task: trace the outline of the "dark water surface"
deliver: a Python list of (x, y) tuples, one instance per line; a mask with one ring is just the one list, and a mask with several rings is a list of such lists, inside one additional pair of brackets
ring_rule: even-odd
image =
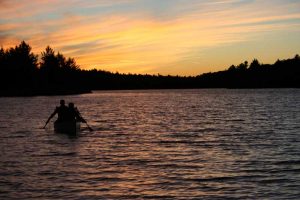
[[(294, 89), (234, 90), (220, 90), (180, 90), (126, 91), (100, 92), (76, 96), (52, 97), (0, 98), (0, 199), (300, 199), (300, 90)], [(76, 104), (95, 131), (83, 130), (78, 138), (73, 138), (53, 132), (52, 124), (45, 130), (40, 129), (61, 98)]]

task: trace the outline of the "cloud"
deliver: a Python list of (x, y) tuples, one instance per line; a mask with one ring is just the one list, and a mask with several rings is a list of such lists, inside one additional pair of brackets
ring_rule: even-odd
[(284, 4), (280, 1), (244, 0), (220, 0), (206, 1), (190, 0), (188, 4), (183, 0), (166, 0), (162, 1), (154, 0), (93, 0), (89, 1), (77, 0), (68, 1), (48, 0), (18, 1), (12, 0), (8, 1), (0, 1), (0, 4), (6, 4), (6, 8), (0, 8), (0, 45), (7, 47), (14, 45), (24, 39), (31, 44), (35, 52), (40, 53), (48, 45), (68, 56), (75, 57), (78, 63), (84, 68), (96, 68), (124, 72), (134, 72), (153, 73), (164, 72), (174, 66), (172, 72), (176, 73), (176, 66), (186, 64), (189, 72), (196, 70), (202, 71), (196, 65), (202, 66), (199, 57), (209, 49), (249, 41), (261, 42), (260, 36), (266, 34), (274, 34), (281, 31), (295, 31), (299, 30), (300, 21), (299, 2), (294, 1)]

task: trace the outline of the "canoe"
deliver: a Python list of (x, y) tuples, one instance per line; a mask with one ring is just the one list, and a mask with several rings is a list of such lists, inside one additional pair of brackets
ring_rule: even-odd
[(70, 121), (72, 122), (54, 122), (54, 131), (58, 133), (63, 133), (71, 135), (75, 135), (79, 134), (80, 130), (80, 122)]

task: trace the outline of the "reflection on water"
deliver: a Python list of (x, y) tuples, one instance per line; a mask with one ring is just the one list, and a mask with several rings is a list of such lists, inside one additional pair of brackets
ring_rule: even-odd
[[(259, 199), (263, 198), (274, 199), (297, 199), (300, 195), (300, 146), (299, 142), (300, 126), (300, 90), (293, 89), (281, 90), (181, 90), (97, 92), (93, 94), (59, 97), (0, 98), (0, 199), (12, 198), (27, 199), (33, 198), (44, 199), (159, 199), (235, 199)], [(95, 131), (83, 130), (78, 138), (53, 133), (53, 128), (50, 124), (46, 130), (40, 129), (62, 97), (68, 102), (73, 100)]]

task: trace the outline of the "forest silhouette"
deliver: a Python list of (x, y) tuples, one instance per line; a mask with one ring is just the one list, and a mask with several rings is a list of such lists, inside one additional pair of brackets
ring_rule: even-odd
[(300, 58), (298, 54), (294, 58), (283, 60), (278, 60), (273, 64), (262, 64), (255, 58), (250, 64), (246, 61), (236, 66), (232, 65), (226, 70), (217, 72), (207, 73), (196, 76), (169, 76), (156, 75), (128, 74), (114, 73), (106, 71), (93, 69), (89, 70), (80, 69), (74, 58), (66, 58), (62, 53), (56, 52), (49, 46), (42, 52), (40, 57), (32, 52), (32, 47), (23, 40), (19, 45), (8, 49), (0, 48), (0, 96), (23, 96), (46, 95), (62, 95), (87, 93), (93, 90), (113, 90), (136, 89), (173, 89), (196, 88), (300, 88)]

